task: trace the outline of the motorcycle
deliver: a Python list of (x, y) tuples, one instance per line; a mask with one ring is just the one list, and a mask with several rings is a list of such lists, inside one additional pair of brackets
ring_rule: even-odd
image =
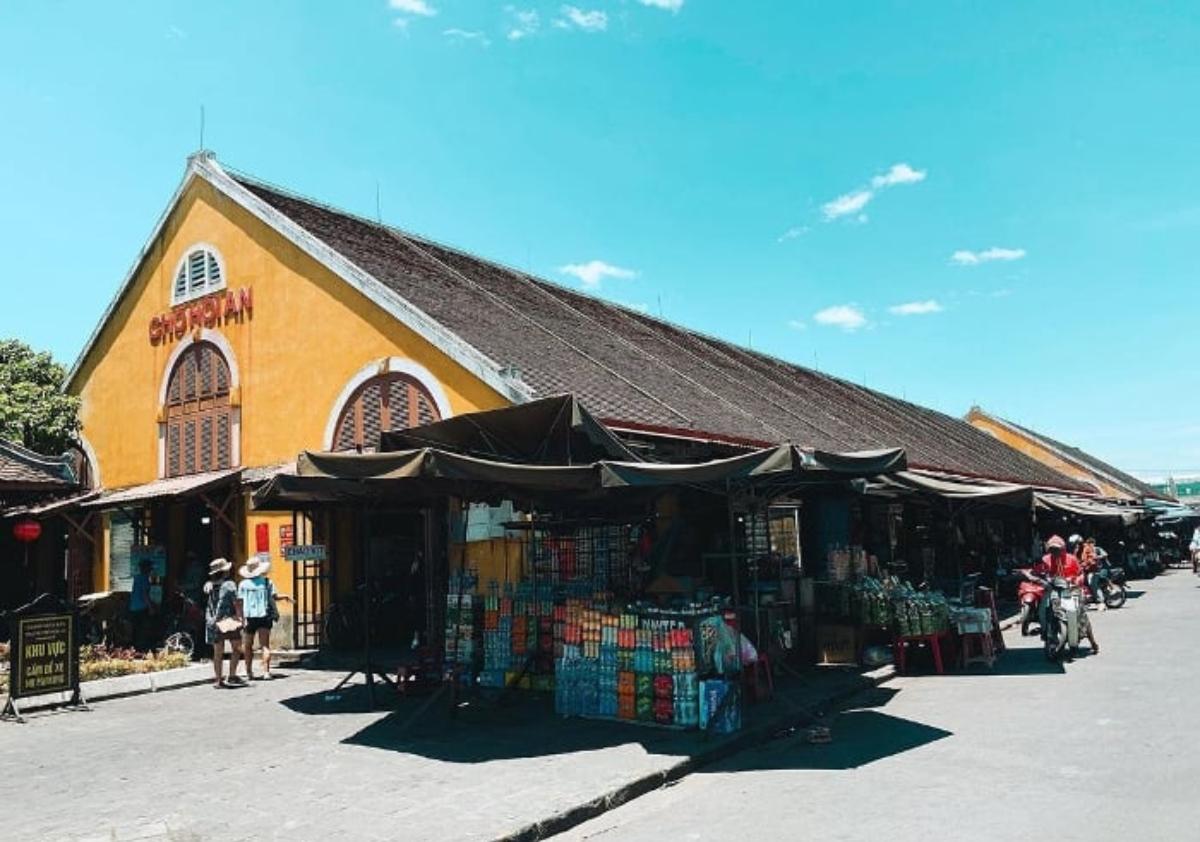
[[(1036, 618), (1040, 617), (1040, 607), (1045, 591), (1044, 585), (1024, 577), (1018, 584), (1017, 593), (1020, 606), (1020, 625), (1022, 637), (1030, 635), (1030, 628)], [(1028, 568), (1020, 571), (1024, 575), (1029, 573)]]
[(1081, 623), (1080, 618), (1085, 608), (1082, 601), (1082, 593), (1064, 578), (1043, 579), (1039, 577), (1032, 577), (1043, 585), (1045, 592), (1041, 606), (1041, 636), (1046, 658), (1052, 662), (1072, 659), (1078, 649)]
[(1093, 594), (1099, 599), (1103, 599), (1104, 605), (1110, 609), (1116, 609), (1122, 607), (1127, 600), (1127, 591), (1125, 585), (1125, 574), (1123, 568), (1110, 566), (1102, 563), (1096, 569), (1093, 574), (1099, 593)]

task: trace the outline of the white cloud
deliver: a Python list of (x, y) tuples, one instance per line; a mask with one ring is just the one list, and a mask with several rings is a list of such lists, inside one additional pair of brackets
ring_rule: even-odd
[(645, 6), (667, 10), (673, 12), (677, 12), (683, 7), (685, 0), (637, 0), (640, 4)]
[(888, 311), (893, 314), (901, 316), (924, 315), (942, 312), (944, 308), (935, 300), (930, 300), (910, 302), (890, 307)]
[(522, 10), (510, 5), (504, 8), (511, 20), (507, 37), (510, 41), (520, 40), (535, 34), (540, 27), (540, 16), (536, 9)]
[(783, 242), (800, 237), (809, 232), (809, 226), (793, 226), (781, 234), (778, 238), (778, 242)]
[(867, 319), (864, 313), (854, 305), (838, 305), (825, 308), (814, 314), (813, 319), (819, 324), (829, 326), (838, 327), (846, 331), (855, 331), (867, 325)]
[(490, 39), (482, 32), (464, 30), (456, 28), (451, 28), (443, 31), (443, 35), (450, 40), (462, 43), (469, 42), (474, 42), (483, 47), (488, 47), (491, 43)]
[(599, 288), (604, 278), (623, 279), (632, 279), (637, 277), (637, 271), (613, 265), (601, 260), (593, 260), (586, 263), (565, 265), (559, 268), (559, 272), (578, 278), (585, 288), (594, 289)]
[(788, 320), (788, 325), (791, 329), (796, 330), (803, 330), (807, 329), (807, 325), (804, 321), (796, 319)]
[(181, 40), (187, 38), (187, 32), (177, 25), (172, 24), (167, 27), (167, 33), (166, 37), (171, 40)]
[(924, 180), (927, 174), (925, 170), (916, 170), (906, 163), (898, 163), (893, 165), (887, 173), (873, 177), (871, 183), (874, 188), (878, 189), (898, 185), (917, 183)]
[(844, 216), (858, 213), (875, 197), (872, 190), (858, 190), (841, 196), (823, 205), (822, 212), (826, 221), (831, 221)]
[(965, 266), (995, 261), (1014, 261), (1026, 257), (1026, 250), (1019, 248), (1007, 248), (993, 247), (982, 251), (975, 252), (968, 250), (959, 250), (953, 253), (950, 259), (952, 263)]
[(885, 173), (872, 177), (869, 187), (860, 187), (824, 204), (821, 209), (826, 222), (853, 215), (855, 223), (867, 223), (867, 215), (861, 211), (876, 197), (879, 191), (895, 186), (918, 183), (926, 178), (927, 172), (923, 170), (917, 170), (906, 163), (896, 163)]
[(430, 17), (436, 15), (437, 11), (434, 7), (430, 6), (427, 0), (389, 0), (389, 4), (390, 8), (396, 11), (408, 14), (426, 17)]
[(597, 32), (606, 30), (608, 25), (608, 19), (605, 12), (598, 10), (587, 11), (571, 5), (562, 5), (561, 10), (563, 18), (555, 21), (555, 25), (564, 28), (576, 28), (588, 32)]

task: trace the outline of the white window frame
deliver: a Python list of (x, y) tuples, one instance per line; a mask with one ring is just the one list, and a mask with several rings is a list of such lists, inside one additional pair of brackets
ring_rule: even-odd
[(336, 449), (337, 425), (349, 401), (361, 385), (378, 375), (394, 373), (407, 375), (419, 383), (433, 400), (441, 420), (450, 419), (454, 414), (448, 397), (440, 382), (433, 373), (416, 361), (399, 357), (387, 357), (369, 362), (350, 378), (333, 404), (327, 422), (323, 439), (323, 447), (331, 452)]
[[(170, 280), (171, 286), (171, 300), (172, 306), (200, 298), (227, 287), (227, 276), (226, 267), (221, 253), (212, 245), (204, 242), (198, 242), (190, 246), (185, 252), (177, 264)], [(188, 278), (187, 288), (181, 296), (176, 289), (176, 283), (180, 273), (188, 266), (193, 255), (198, 252), (203, 252), (214, 259), (217, 265), (220, 276), (219, 281), (214, 284), (208, 276), (208, 259), (205, 260), (205, 270), (206, 278), (204, 288), (192, 291), (190, 274)]]

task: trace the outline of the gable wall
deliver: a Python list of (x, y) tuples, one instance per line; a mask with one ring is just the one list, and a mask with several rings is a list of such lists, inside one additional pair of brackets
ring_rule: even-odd
[(153, 345), (148, 332), (152, 318), (170, 312), (171, 285), (179, 261), (195, 242), (214, 245), (224, 259), (227, 290), (251, 289), (254, 313), (243, 320), (212, 328), (231, 348), (241, 385), (233, 400), (241, 405), (240, 463), (248, 467), (291, 461), (301, 449), (322, 449), (329, 416), (347, 382), (369, 362), (397, 356), (424, 365), (443, 389), (454, 413), (505, 406), (504, 398), (204, 180), (193, 177), (139, 270), (130, 290), (103, 329), (71, 386), (82, 397), (83, 434), (98, 462), (104, 487), (117, 488), (151, 481), (159, 477), (158, 432), (160, 393), (177, 339)]

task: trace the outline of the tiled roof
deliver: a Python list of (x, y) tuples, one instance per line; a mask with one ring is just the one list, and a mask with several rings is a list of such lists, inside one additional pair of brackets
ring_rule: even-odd
[(64, 458), (43, 456), (12, 442), (0, 440), (0, 491), (8, 490), (51, 491), (69, 488), (77, 484), (71, 465)]
[(764, 444), (790, 441), (802, 447), (839, 451), (905, 447), (910, 465), (963, 475), (1078, 490), (1088, 489), (956, 418), (646, 316), (388, 227), (358, 218), (240, 177), (244, 187), (499, 364), (516, 368), (538, 396), (574, 392), (597, 417), (615, 425)]

